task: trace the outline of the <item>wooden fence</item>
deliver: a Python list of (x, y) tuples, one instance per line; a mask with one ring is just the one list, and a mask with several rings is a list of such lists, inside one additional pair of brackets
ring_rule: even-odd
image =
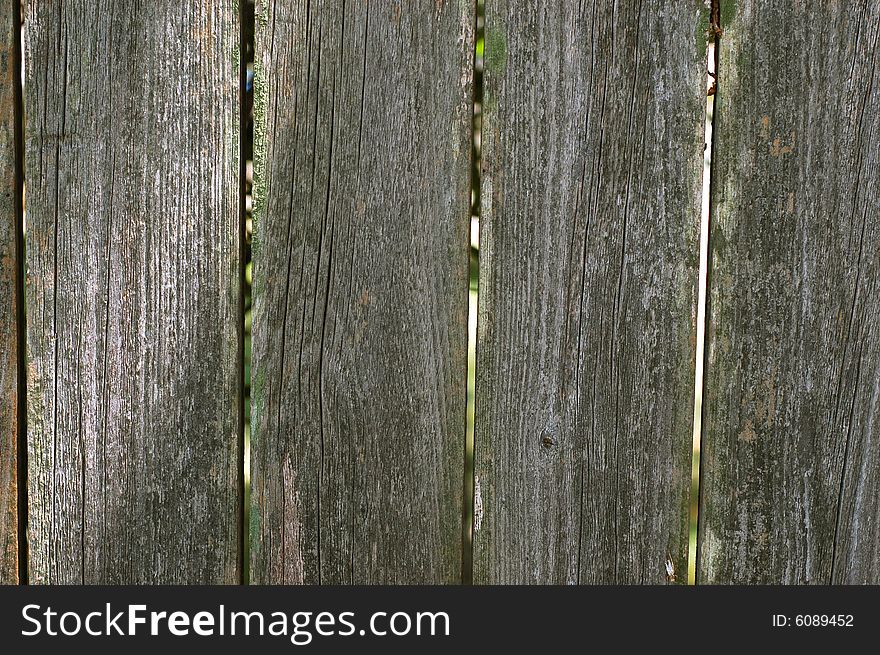
[[(687, 568), (700, 271), (707, 44), (715, 32), (717, 63), (701, 445), (697, 581), (704, 583), (880, 583), (880, 122), (880, 82), (876, 82), (880, 6), (867, 1), (724, 0), (713, 8), (703, 0), (485, 1), (485, 40), (478, 43), (476, 0), (260, 0), (255, 7), (252, 374), (246, 399), (245, 348), (244, 81), (240, 0), (141, 3), (130, 0), (3, 0), (0, 21), (0, 399), (0, 581), (40, 583), (241, 583), (326, 583), (684, 583)], [(480, 250), (473, 483), (467, 446), (468, 304), (474, 99), (481, 103)], [(245, 485), (245, 426), (250, 417), (250, 493)], [(485, 71), (476, 85), (475, 54), (484, 48)], [(20, 11), (23, 96), (18, 93)]]

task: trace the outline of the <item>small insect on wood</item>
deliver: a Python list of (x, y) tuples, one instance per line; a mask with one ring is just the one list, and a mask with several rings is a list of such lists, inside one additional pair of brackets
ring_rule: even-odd
[(674, 564), (670, 556), (668, 554), (665, 564), (666, 576), (667, 582), (675, 582), (676, 578)]

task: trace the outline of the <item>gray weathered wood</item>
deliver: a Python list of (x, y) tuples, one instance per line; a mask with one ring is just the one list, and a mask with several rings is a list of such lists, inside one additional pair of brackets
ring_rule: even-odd
[(16, 246), (16, 184), (15, 150), (14, 47), (15, 41), (13, 0), (0, 3), (0, 132), (0, 584), (14, 584), (18, 582), (18, 452), (18, 370), (17, 283), (20, 264)]
[(236, 0), (160, 2), (125, 0), (28, 0), (24, 22), (27, 213), (29, 571), (31, 581), (41, 583), (235, 583), (240, 577), (240, 333), (238, 135), (239, 72)]
[(743, 0), (722, 3), (719, 91), (716, 101), (706, 380), (704, 414), (698, 581), (713, 583), (880, 583), (880, 259), (877, 244), (880, 239), (880, 89), (878, 51), (880, 4), (866, 0), (851, 2)]
[(509, 2), (487, 0), (481, 241), (475, 448), (474, 582), (482, 583), (633, 583), (686, 582), (699, 231), (705, 98), (705, 55), (707, 11), (702, 0), (654, 2)]
[(251, 549), (253, 581), (260, 583), (438, 583), (460, 581), (462, 496), (465, 437), (470, 133), (474, 2), (395, 2), (267, 0), (257, 14), (253, 380)]

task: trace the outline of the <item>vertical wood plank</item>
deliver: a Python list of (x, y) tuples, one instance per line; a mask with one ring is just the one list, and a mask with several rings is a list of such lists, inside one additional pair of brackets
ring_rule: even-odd
[(707, 583), (880, 583), (880, 259), (876, 245), (880, 239), (880, 82), (877, 78), (880, 6), (867, 0), (846, 3), (740, 0), (722, 3), (719, 90), (716, 103), (712, 217), (698, 580)]
[(17, 289), (20, 263), (16, 245), (17, 241), (15, 111), (14, 85), (15, 81), (15, 2), (9, 0), (0, 4), (0, 107), (0, 584), (16, 584), (18, 580), (18, 372), (18, 304)]
[(240, 332), (238, 134), (239, 75), (237, 2), (230, 0), (141, 3), (133, 0), (28, 0), (24, 26), (28, 248), (28, 426), (30, 579), (38, 583), (233, 583), (239, 580)]
[(686, 582), (700, 206), (705, 101), (707, 8), (701, 1), (540, 2), (487, 0), (479, 311), (475, 449), (474, 581), (478, 583), (639, 583)]
[(260, 583), (443, 583), (460, 581), (463, 467), (465, 440), (470, 135), (474, 2), (270, 0), (258, 7), (255, 106), (255, 199), (251, 549), (253, 581)]

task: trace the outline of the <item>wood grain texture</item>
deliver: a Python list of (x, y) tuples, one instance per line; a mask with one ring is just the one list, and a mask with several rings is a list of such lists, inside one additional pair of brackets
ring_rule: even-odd
[(706, 7), (702, 1), (618, 2), (507, 2), (487, 0), (481, 237), (475, 449), (474, 581), (478, 583), (645, 583), (686, 582), (700, 206), (705, 100)]
[(232, 0), (141, 3), (134, 0), (28, 0), (24, 22), (27, 212), (29, 572), (32, 583), (235, 583), (240, 577), (240, 334), (238, 134), (239, 79), (237, 3)]
[(260, 583), (450, 583), (460, 581), (463, 471), (465, 440), (470, 135), (474, 2), (270, 0), (257, 9), (255, 201), (251, 548), (253, 581)]
[(18, 307), (17, 288), (20, 263), (17, 250), (16, 169), (14, 74), (15, 15), (13, 0), (0, 3), (0, 130), (0, 584), (16, 584), (18, 580), (18, 388)]
[(880, 583), (880, 261), (880, 144), (880, 88), (878, 52), (880, 5), (866, 0), (844, 2), (740, 0), (722, 3), (719, 91), (716, 101), (712, 217), (698, 580), (707, 583)]

